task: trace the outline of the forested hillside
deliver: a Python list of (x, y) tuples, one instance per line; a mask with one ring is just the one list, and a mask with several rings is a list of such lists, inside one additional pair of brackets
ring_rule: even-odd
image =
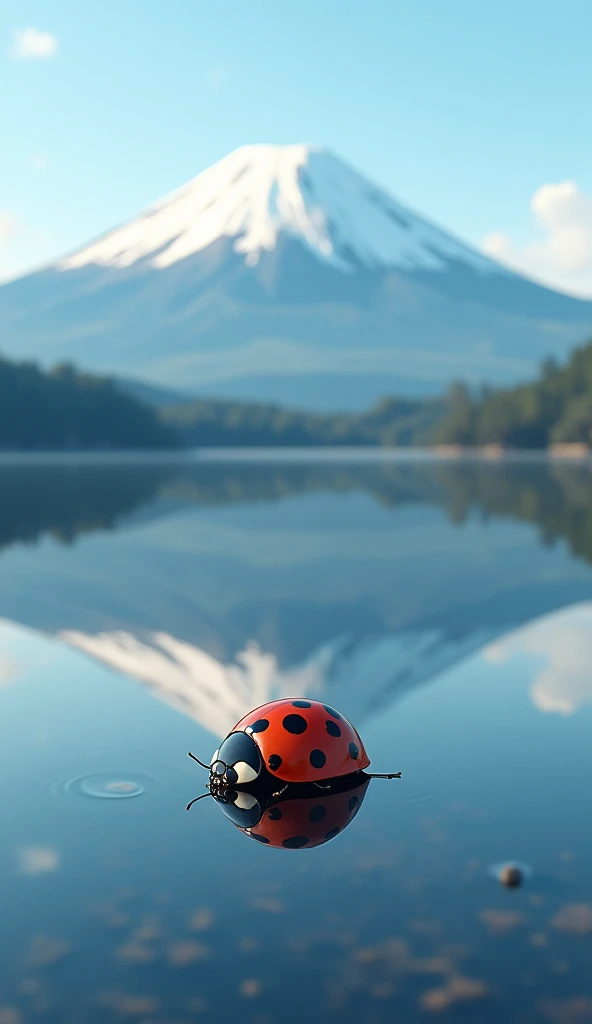
[(77, 372), (73, 367), (66, 364), (45, 373), (32, 363), (14, 363), (0, 358), (0, 450), (150, 449), (179, 446), (178, 438), (173, 430), (159, 421), (154, 411), (121, 392), (111, 380)]
[(472, 448), (494, 443), (509, 448), (543, 449), (554, 443), (583, 443), (592, 446), (592, 342), (575, 350), (564, 367), (548, 359), (535, 382), (507, 389), (472, 391), (462, 383), (455, 383), (443, 397), (423, 400), (386, 397), (362, 413), (310, 413), (286, 409), (281, 406), (218, 400), (197, 400), (153, 408), (110, 379), (89, 375), (63, 364), (46, 373), (31, 363), (16, 364), (0, 358), (0, 450), (152, 449), (165, 447), (330, 446), (398, 446), (456, 444)]
[(476, 396), (460, 383), (449, 391), (447, 412), (432, 434), (432, 440), (437, 443), (455, 443), (470, 446), (498, 443), (505, 447), (540, 449), (554, 443), (584, 443), (592, 446), (592, 342), (575, 349), (567, 364), (560, 366), (550, 359), (544, 363), (538, 378), (531, 383), (507, 389), (487, 390)]
[(431, 432), (445, 413), (443, 401), (386, 397), (362, 413), (311, 413), (289, 410), (276, 405), (203, 400), (166, 407), (160, 410), (161, 421), (177, 430), (183, 443), (190, 446), (340, 446), (403, 446), (426, 442)]

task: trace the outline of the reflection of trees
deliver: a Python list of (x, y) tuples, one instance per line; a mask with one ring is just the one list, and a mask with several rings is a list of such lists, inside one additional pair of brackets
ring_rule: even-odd
[(163, 483), (171, 474), (171, 468), (159, 466), (99, 466), (91, 467), (46, 465), (31, 467), (0, 467), (0, 548), (16, 542), (36, 543), (45, 535), (52, 535), (64, 543), (72, 542), (79, 534), (93, 531), (113, 529), (122, 516), (131, 512), (154, 497)]
[(453, 520), (460, 523), (475, 511), (486, 517), (505, 517), (531, 523), (538, 527), (544, 544), (552, 544), (561, 539), (565, 540), (573, 554), (592, 561), (592, 475), (587, 467), (562, 464), (469, 464), (456, 463), (436, 468), (447, 494), (446, 509)]
[(586, 466), (527, 462), (419, 461), (375, 464), (284, 463), (276, 464), (257, 462), (139, 465), (1, 467), (0, 472), (0, 546), (18, 542), (35, 542), (48, 533), (68, 543), (81, 533), (115, 528), (120, 519), (146, 505), (146, 514), (156, 516), (173, 508), (275, 502), (297, 495), (328, 492), (335, 494), (365, 492), (386, 508), (395, 508), (412, 504), (425, 504), (442, 508), (453, 523), (461, 523), (471, 516), (512, 518), (538, 526), (544, 544), (563, 538), (574, 554), (592, 561), (592, 475)]
[(168, 483), (167, 493), (181, 502), (210, 505), (277, 501), (293, 495), (326, 491), (337, 493), (364, 491), (385, 507), (392, 508), (417, 503), (443, 507), (451, 521), (459, 524), (472, 514), (479, 513), (485, 518), (499, 516), (530, 522), (539, 527), (546, 543), (562, 537), (569, 541), (574, 552), (592, 557), (592, 476), (586, 468), (564, 464), (483, 462), (461, 460), (359, 465), (266, 465), (262, 464), (206, 465), (194, 469)]
[(208, 505), (281, 500), (292, 495), (327, 491), (335, 493), (366, 492), (385, 507), (393, 508), (416, 503), (442, 507), (453, 523), (460, 524), (473, 514), (485, 518), (504, 517), (531, 523), (539, 528), (543, 542), (549, 544), (564, 538), (574, 554), (592, 561), (592, 475), (588, 467), (544, 462), (461, 461), (422, 461), (365, 465), (351, 464), (266, 465), (262, 464), (204, 465), (169, 484), (166, 488), (170, 496), (185, 502)]
[(371, 495), (382, 504), (393, 507), (414, 502), (443, 503), (444, 489), (441, 482), (430, 471), (429, 464), (417, 463), (402, 465), (315, 463), (302, 464), (237, 463), (231, 464), (203, 464), (182, 472), (166, 488), (167, 496), (180, 502), (201, 505), (219, 505), (278, 501), (297, 495), (327, 492), (341, 494), (363, 491)]
[(74, 465), (0, 466), (0, 548), (16, 542), (35, 543), (45, 535), (51, 535), (65, 543), (73, 542), (79, 534), (114, 529), (122, 518), (146, 506), (146, 514), (158, 515), (175, 507), (192, 506), (222, 506), (241, 503), (269, 503), (300, 494), (325, 492), (344, 493), (363, 490), (391, 506), (419, 499), (421, 488), (431, 490), (432, 484), (419, 473), (416, 479), (406, 479), (405, 474), (385, 475), (378, 466), (298, 465), (272, 465), (261, 463), (211, 464), (180, 464), (172, 461), (168, 464)]

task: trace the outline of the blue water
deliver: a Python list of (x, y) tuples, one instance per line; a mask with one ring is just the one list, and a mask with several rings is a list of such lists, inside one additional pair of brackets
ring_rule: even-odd
[[(589, 790), (592, 724), (592, 485), (587, 468), (486, 465), (211, 464), (65, 465), (0, 467), (0, 766), (2, 773), (0, 1023), (125, 1021), (176, 1024), (202, 1019), (290, 1024), (303, 1021), (380, 1023), (395, 1020), (576, 1021), (592, 1018), (592, 834)], [(248, 840), (207, 798), (186, 813), (187, 802), (204, 791), (206, 776), (186, 755), (190, 749), (206, 760), (245, 711), (279, 695), (320, 698), (349, 717), (361, 733), (375, 771), (403, 771), (401, 780), (372, 780), (358, 814), (333, 840), (312, 850), (274, 850)], [(525, 866), (525, 885), (507, 890), (498, 881), (499, 866), (514, 860)]]

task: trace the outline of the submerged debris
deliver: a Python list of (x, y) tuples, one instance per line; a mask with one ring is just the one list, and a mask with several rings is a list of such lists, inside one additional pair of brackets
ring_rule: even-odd
[(522, 885), (523, 881), (523, 875), (519, 867), (512, 865), (507, 865), (502, 870), (499, 877), (502, 884), (508, 887), (514, 888)]
[(529, 865), (515, 861), (511, 861), (498, 864), (493, 864), (488, 872), (499, 881), (505, 888), (517, 888), (522, 886), (532, 875), (532, 870)]

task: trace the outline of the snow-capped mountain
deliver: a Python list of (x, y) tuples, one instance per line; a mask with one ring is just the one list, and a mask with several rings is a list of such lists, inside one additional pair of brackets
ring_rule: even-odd
[(297, 241), (320, 261), (351, 275), (360, 269), (377, 270), (386, 268), (444, 270), (449, 260), (462, 262), (481, 273), (500, 273), (500, 267), (405, 209), (332, 154), (307, 145), (282, 146), (262, 145), (241, 147), (133, 220), (58, 264), (64, 271), (94, 264), (122, 268), (144, 261), (152, 268), (164, 269), (206, 249), (220, 239), (229, 238), (234, 252), (244, 257), (245, 266), (256, 266), (262, 253), (274, 251), (282, 235)]
[(426, 393), (438, 391), (454, 377), (496, 383), (528, 377), (546, 354), (561, 357), (592, 330), (592, 303), (558, 294), (515, 275), (407, 209), (335, 156), (312, 146), (253, 145), (240, 148), (130, 221), (52, 266), (0, 287), (0, 346), (7, 354), (52, 362), (67, 359), (92, 369), (186, 391), (284, 402), (311, 407), (360, 407), (386, 393)]

